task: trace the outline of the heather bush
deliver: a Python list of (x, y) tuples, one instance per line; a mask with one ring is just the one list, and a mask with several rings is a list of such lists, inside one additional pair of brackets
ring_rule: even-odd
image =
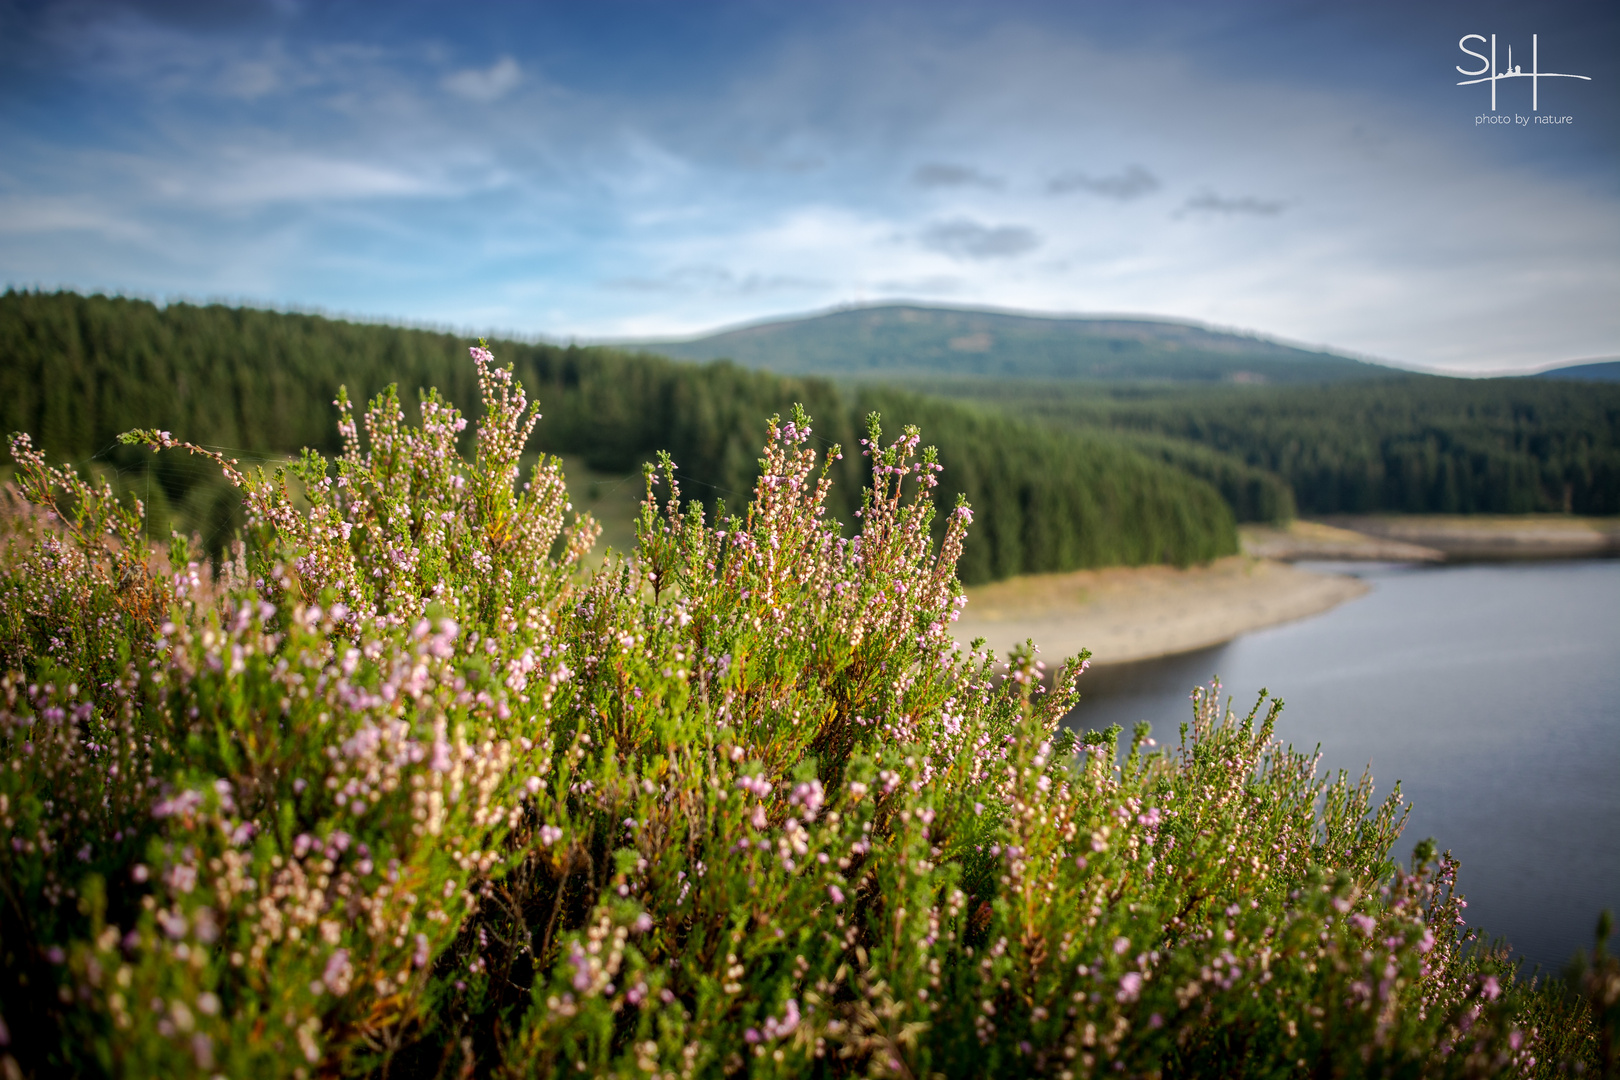
[(973, 514), (959, 503), (935, 529), (937, 460), (913, 428), (886, 443), (874, 416), (859, 447), (871, 471), (853, 536), (824, 512), (838, 448), (818, 460), (805, 414), (773, 418), (753, 500), (735, 516), (683, 501), (672, 461), (649, 468), (636, 549), (585, 567), (596, 526), (570, 512), (558, 462), (542, 461), (519, 487), (518, 458), (535, 415), (518, 383), (482, 348), (472, 350), (486, 409), (464, 460), (461, 415), (432, 393), (412, 426), (390, 391), (357, 419), (340, 395), (341, 457), (255, 471), (154, 430), (131, 435), (154, 449), (210, 457), (246, 498), (245, 540), (216, 567), (178, 538), (164, 557), (145, 545), (140, 508), (47, 463), (20, 435), (0, 574), (1, 1062), (10, 1073), (145, 1076), (481, 1075), (1538, 1075), (1599, 1062), (1593, 1010), (1613, 972), (1597, 954), (1575, 998), (1518, 980), (1508, 957), (1464, 925), (1455, 861), (1422, 844), (1410, 868), (1390, 860), (1405, 810), (1279, 742), (1277, 701), (1235, 714), (1215, 683), (1198, 691), (1176, 746), (1059, 728), (1083, 680), (1084, 655), (1049, 673), (1031, 646), (1003, 658), (955, 647), (948, 629), (965, 602), (954, 571)]

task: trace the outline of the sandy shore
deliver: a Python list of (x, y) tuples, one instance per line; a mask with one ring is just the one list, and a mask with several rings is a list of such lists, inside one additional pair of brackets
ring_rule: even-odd
[(1332, 518), (1331, 524), (1386, 541), (1419, 545), (1440, 551), (1447, 559), (1552, 559), (1620, 555), (1620, 519), (1540, 514), (1536, 515), (1381, 515)]
[(1443, 551), (1417, 543), (1363, 533), (1318, 522), (1296, 520), (1283, 527), (1246, 524), (1239, 528), (1244, 553), (1252, 556), (1289, 562), (1310, 560), (1335, 561), (1435, 562), (1446, 559)]
[(1353, 577), (1304, 571), (1272, 560), (1235, 555), (1202, 567), (1183, 569), (1165, 566), (1121, 567), (1048, 575), (1028, 576), (968, 589), (969, 602), (953, 633), (963, 645), (982, 635), (999, 654), (1031, 637), (1050, 666), (1085, 647), (1091, 649), (1095, 664), (1121, 663), (1195, 650), (1230, 640), (1244, 633), (1320, 613), (1366, 592), (1368, 586)]

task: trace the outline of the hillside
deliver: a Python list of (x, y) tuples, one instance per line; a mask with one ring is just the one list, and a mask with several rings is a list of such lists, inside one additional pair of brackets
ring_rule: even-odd
[[(1103, 565), (1202, 562), (1237, 550), (1233, 513), (1204, 475), (1235, 491), (1245, 482), (1241, 467), (1195, 470), (1105, 433), (1060, 431), (953, 403), (869, 387), (851, 393), (820, 379), (793, 378), (721, 364), (697, 365), (611, 349), (493, 341), (491, 347), (544, 409), (527, 451), (575, 455), (591, 470), (640, 488), (639, 467), (665, 450), (677, 461), (687, 497), (735, 508), (747, 502), (759, 470), (758, 445), (768, 417), (802, 403), (814, 418), (817, 444), (845, 447), (828, 510), (852, 529), (867, 464), (859, 452), (868, 412), (881, 412), (887, 439), (914, 422), (942, 452), (938, 504), (945, 511), (962, 495), (983, 515), (959, 562), (965, 581)], [(28, 431), (51, 456), (106, 473), (153, 508), (158, 538), (173, 524), (217, 550), (235, 526), (237, 498), (207, 462), (177, 454), (153, 455), (115, 444), (120, 431), (156, 427), (247, 461), (289, 456), (306, 447), (332, 453), (340, 449), (332, 402), (342, 384), (359, 403), (397, 382), (405, 414), (414, 418), (417, 389), (434, 385), (469, 416), (479, 409), (465, 338), (419, 330), (215, 305), (203, 307), (61, 293), (6, 292), (0, 299), (0, 432)]]
[(1533, 377), (1537, 378), (1564, 381), (1609, 382), (1620, 382), (1620, 359), (1596, 361), (1564, 366), (1540, 372)]
[(1205, 383), (1328, 383), (1388, 376), (1391, 369), (1328, 353), (1307, 351), (1258, 338), (1203, 328), (1189, 323), (1120, 318), (1041, 317), (990, 311), (906, 305), (888, 305), (849, 309), (740, 327), (694, 339), (636, 342), (635, 347), (673, 357), (692, 360), (729, 359), (744, 366), (786, 373), (849, 377), (912, 378), (929, 375), (978, 376), (1111, 381), (1163, 381)]
[[(1217, 484), (1234, 506), (1276, 506), (1270, 485), (1281, 482), (1292, 490), (1292, 509), (1306, 515), (1393, 513), (1497, 514), (1562, 513), (1609, 515), (1620, 513), (1620, 384), (1527, 378), (1467, 379), (1399, 374), (1388, 379), (1336, 386), (1208, 387), (1165, 385), (1153, 387), (1031, 380), (937, 379), (930, 392), (1074, 431), (1106, 432), (1152, 454), (1155, 439), (1164, 440), (1162, 457)], [(1188, 451), (1200, 448), (1215, 455), (1206, 468)], [(1262, 520), (1267, 514), (1240, 512), (1240, 518)]]

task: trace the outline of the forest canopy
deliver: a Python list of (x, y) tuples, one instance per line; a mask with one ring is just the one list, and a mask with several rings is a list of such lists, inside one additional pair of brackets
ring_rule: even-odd
[[(1620, 384), (1516, 378), (1470, 379), (1395, 374), (1385, 379), (1330, 386), (1188, 388), (1161, 384), (1118, 387), (1065, 383), (964, 380), (936, 382), (931, 392), (996, 407), (1067, 430), (1102, 432), (1177, 447), (1197, 446), (1231, 475), (1242, 468), (1286, 486), (1299, 513), (1310, 515), (1385, 513), (1568, 513), (1605, 516), (1620, 513)], [(1217, 471), (1207, 475), (1227, 492)]]
[[(622, 350), (506, 341), (493, 344), (545, 413), (529, 441), (529, 450), (580, 455), (590, 468), (609, 473), (631, 473), (661, 450), (671, 453), (691, 494), (711, 505), (744, 502), (757, 474), (761, 418), (801, 403), (815, 418), (818, 445), (857, 448), (867, 412), (880, 411), (891, 428), (916, 422), (941, 450), (940, 506), (948, 509), (960, 494), (985, 512), (958, 569), (964, 582), (1101, 565), (1200, 562), (1237, 551), (1234, 516), (1216, 488), (1193, 473), (1104, 433), (1066, 432), (916, 395), (871, 388), (846, 393), (825, 380), (789, 378), (723, 364), (694, 365)], [(447, 333), (218, 305), (156, 304), (122, 298), (8, 291), (0, 300), (0, 427), (32, 434), (41, 448), (59, 457), (104, 468), (164, 516), (218, 547), (235, 524), (236, 494), (196, 462), (174, 454), (153, 460), (115, 442), (121, 432), (137, 427), (161, 429), (239, 457), (291, 455), (306, 447), (332, 454), (340, 448), (330, 409), (341, 385), (359, 402), (396, 383), (408, 407), (419, 387), (434, 386), (465, 412), (476, 404), (476, 387), (462, 358), (467, 341)], [(828, 508), (840, 521), (853, 522), (852, 494), (865, 483), (858, 453), (833, 463), (839, 480)]]

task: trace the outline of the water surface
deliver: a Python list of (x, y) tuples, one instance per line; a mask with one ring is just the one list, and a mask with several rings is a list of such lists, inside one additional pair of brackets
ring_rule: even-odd
[(1263, 686), (1286, 702), (1277, 735), (1301, 749), (1321, 745), (1324, 769), (1371, 770), (1382, 795), (1399, 779), (1413, 811), (1397, 851), (1407, 860), (1416, 841), (1430, 835), (1461, 860), (1460, 882), (1471, 924), (1507, 938), (1528, 961), (1558, 970), (1576, 948), (1589, 945), (1599, 909), (1620, 907), (1620, 560), (1591, 561), (1420, 567), (1383, 565), (1332, 567), (1366, 579), (1373, 591), (1323, 615), (1248, 635), (1228, 644), (1173, 658), (1092, 670), (1081, 680), (1085, 696), (1070, 721), (1092, 729), (1149, 720), (1160, 743), (1175, 740), (1180, 723), (1190, 717), (1190, 688), (1217, 673), (1243, 713)]

